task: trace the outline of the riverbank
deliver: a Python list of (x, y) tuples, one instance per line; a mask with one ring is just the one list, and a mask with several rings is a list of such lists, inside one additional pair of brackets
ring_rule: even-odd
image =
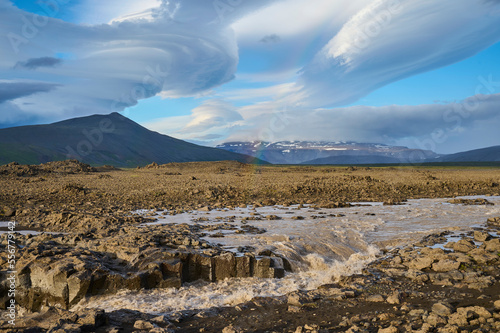
[[(262, 220), (281, 226), (310, 220), (327, 221), (335, 226), (352, 223), (352, 213), (369, 227), (375, 219), (385, 220), (383, 212), (365, 213), (357, 202), (375, 202), (411, 211), (400, 203), (417, 198), (433, 198), (469, 195), (499, 195), (499, 169), (442, 169), (306, 167), (255, 167), (232, 162), (177, 164), (122, 171), (111, 168), (94, 168), (74, 162), (57, 162), (48, 165), (32, 167), (15, 165), (0, 167), (1, 220), (16, 221), (16, 230), (30, 229), (27, 235), (15, 234), (17, 329), (69, 332), (88, 331), (155, 331), (218, 332), (222, 330), (273, 331), (317, 330), (375, 332), (380, 328), (403, 332), (415, 321), (422, 324), (418, 329), (454, 329), (495, 329), (498, 318), (494, 303), (498, 294), (498, 223), (493, 220), (487, 228), (479, 226), (487, 217), (473, 221), (479, 225), (460, 236), (465, 244), (470, 237), (483, 237), (464, 252), (458, 249), (438, 248), (426, 252), (414, 247), (391, 249), (391, 242), (380, 242), (378, 246), (390, 250), (363, 271), (311, 290), (301, 290), (289, 295), (255, 299), (237, 306), (174, 311), (163, 317), (150, 311), (118, 310), (105, 312), (85, 305), (85, 300), (93, 296), (118, 294), (122, 289), (132, 292), (176, 288), (201, 279), (206, 283), (235, 279), (260, 279), (274, 281), (296, 270), (294, 257), (276, 248), (260, 249), (247, 244), (230, 249), (216, 240), (234, 234), (251, 238), (272, 233), (269, 226), (263, 227)], [(2, 237), (0, 260), (2, 267), (2, 304), (5, 309), (9, 304), (7, 273), (9, 241), (6, 233)], [(339, 260), (346, 260), (353, 253), (366, 251), (355, 234), (348, 242), (334, 248)], [(449, 303), (450, 312), (432, 326), (430, 295), (437, 301)], [(194, 210), (198, 213), (195, 223), (150, 224), (160, 217), (180, 217)], [(457, 199), (448, 205), (489, 207), (488, 196), (478, 199)], [(268, 205), (292, 214), (289, 221), (278, 213), (258, 213)], [(224, 215), (224, 210), (246, 209), (247, 217)], [(450, 321), (450, 316), (465, 311), (467, 323)], [(214, 212), (217, 223), (203, 223), (203, 214)], [(490, 316), (480, 309), (459, 310), (471, 303), (486, 309)], [(417, 321), (409, 313), (425, 308)], [(396, 315), (405, 318), (401, 323), (393, 322)], [(435, 239), (446, 240), (446, 234), (441, 234)], [(423, 243), (421, 247), (431, 247), (437, 244)], [(131, 214), (140, 209), (142, 214)], [(8, 328), (8, 321), (1, 325)]]
[(320, 286), (314, 290), (299, 290), (280, 297), (260, 297), (236, 306), (174, 312), (163, 316), (127, 310), (119, 310), (105, 313), (101, 310), (84, 309), (74, 312), (67, 311), (57, 308), (46, 308), (41, 313), (27, 314), (18, 322), (19, 328), (38, 327), (40, 332), (76, 332), (83, 331), (106, 332), (127, 332), (138, 331), (161, 332), (319, 332), (492, 332), (500, 330), (500, 222), (500, 218), (491, 218), (489, 224), (466, 233), (456, 233), (446, 232), (427, 236), (413, 246), (389, 250), (357, 274), (340, 278), (337, 282)]

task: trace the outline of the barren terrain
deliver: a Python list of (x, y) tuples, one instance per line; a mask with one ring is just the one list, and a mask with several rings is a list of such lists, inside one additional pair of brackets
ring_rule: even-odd
[[(299, 291), (279, 298), (260, 299), (235, 307), (181, 313), (162, 317), (131, 311), (116, 311), (112, 313), (88, 309), (71, 312), (70, 308), (86, 297), (114, 293), (122, 289), (133, 290), (178, 287), (184, 283), (200, 279), (213, 282), (236, 277), (280, 278), (290, 270), (287, 260), (278, 253), (254, 253), (249, 249), (242, 258), (202, 239), (209, 227), (185, 225), (138, 227), (141, 223), (154, 221), (147, 216), (130, 213), (142, 209), (173, 215), (192, 210), (205, 211), (222, 208), (304, 204), (319, 208), (347, 207), (353, 202), (381, 202), (392, 205), (419, 198), (447, 198), (476, 195), (500, 195), (500, 170), (496, 168), (410, 167), (337, 167), (259, 166), (228, 162), (151, 165), (144, 168), (120, 170), (110, 167), (95, 168), (73, 161), (38, 166), (8, 165), (0, 167), (0, 221), (16, 221), (16, 230), (34, 230), (42, 233), (35, 235), (16, 234), (16, 281), (17, 327), (11, 327), (4, 315), (0, 326), (11, 331), (42, 332), (118, 331), (183, 332), (258, 332), (271, 331), (284, 332), (321, 331), (344, 332), (490, 332), (499, 331), (500, 249), (498, 234), (500, 219), (483, 219), (476, 231), (461, 234), (459, 241), (449, 243), (443, 248), (430, 248), (436, 244), (447, 244), (446, 234), (431, 235), (420, 243), (406, 248), (388, 249), (360, 275), (348, 277), (314, 291)], [(9, 304), (7, 277), (7, 234), (2, 234), (0, 259), (2, 275), (0, 308), (6, 309)], [(450, 200), (451, 204), (488, 205), (488, 200)], [(248, 227), (243, 232), (257, 233), (266, 231)]]

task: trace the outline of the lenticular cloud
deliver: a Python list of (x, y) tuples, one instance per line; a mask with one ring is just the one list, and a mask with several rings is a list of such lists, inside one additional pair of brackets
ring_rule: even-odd
[(369, 4), (346, 22), (342, 28), (302, 71), (297, 84), (301, 86), (305, 105), (315, 107), (344, 105), (353, 102), (380, 87), (389, 83), (420, 73), (448, 65), (465, 59), (492, 45), (500, 40), (500, 7), (498, 3), (481, 0), (423, 0), (419, 1), (407, 0), (378, 0)]
[[(14, 82), (23, 79), (36, 80), (41, 86), (58, 86), (58, 89), (44, 90), (37, 94), (25, 94), (7, 101), (0, 100), (0, 123), (7, 120), (7, 106), (13, 103), (18, 106), (18, 121), (32, 116), (51, 117), (72, 116), (120, 111), (127, 107), (137, 104), (138, 100), (161, 94), (165, 97), (193, 96), (206, 93), (212, 89), (231, 80), (236, 72), (238, 61), (237, 43), (230, 25), (235, 19), (262, 5), (265, 1), (222, 2), (217, 7), (218, 1), (162, 1), (159, 7), (146, 11), (144, 15), (130, 15), (131, 19), (122, 19), (109, 24), (81, 25), (57, 19), (58, 13), (54, 8), (46, 16), (30, 13), (17, 8), (6, 0), (0, 0), (0, 29), (8, 38), (0, 38), (0, 48), (2, 55), (0, 62), (0, 76)], [(47, 59), (58, 59), (57, 63), (53, 62), (48, 66)], [(34, 59), (43, 59), (34, 63)]]

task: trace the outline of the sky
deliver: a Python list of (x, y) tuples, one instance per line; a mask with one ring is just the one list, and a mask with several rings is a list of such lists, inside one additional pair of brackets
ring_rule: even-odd
[(259, 140), (269, 141), (296, 140), (372, 142), (434, 150), (439, 153), (452, 153), (500, 144), (500, 0), (490, 0), (140, 0), (0, 0), (0, 128), (47, 123), (83, 116), (118, 112), (152, 130), (184, 140), (210, 146), (224, 142)]

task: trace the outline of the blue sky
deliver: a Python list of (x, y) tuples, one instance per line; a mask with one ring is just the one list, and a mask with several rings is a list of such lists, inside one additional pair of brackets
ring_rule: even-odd
[(0, 128), (50, 122), (86, 115), (119, 112), (150, 129), (182, 139), (207, 145), (236, 140), (306, 140), (375, 142), (421, 148), (447, 153), (500, 144), (500, 64), (500, 2), (484, 0), (382, 0), (378, 1), (356, 0), (273, 0), (233, 1), (219, 0), (203, 2), (195, 0), (48, 0), (43, 2), (15, 0), (0, 0), (0, 85)]

